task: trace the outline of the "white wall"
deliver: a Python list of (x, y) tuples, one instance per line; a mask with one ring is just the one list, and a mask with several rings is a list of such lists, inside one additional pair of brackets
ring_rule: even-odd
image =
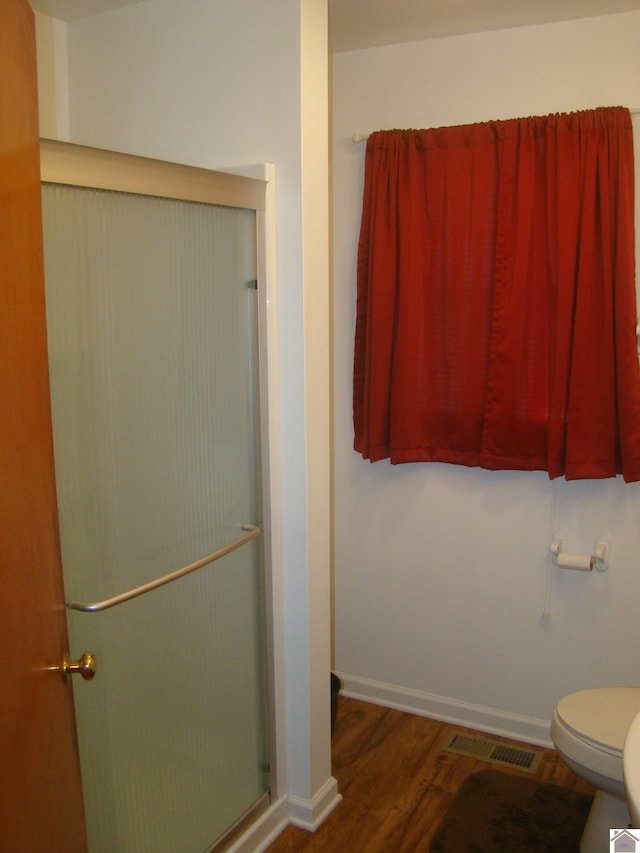
[[(329, 717), (330, 628), (329, 623), (329, 465), (328, 150), (327, 0), (149, 0), (131, 7), (69, 22), (65, 38), (39, 22), (39, 45), (68, 63), (68, 136), (74, 142), (212, 168), (267, 162), (275, 164), (277, 282), (270, 294), (270, 315), (277, 308), (278, 391), (273, 410), (277, 525), (275, 583), (278, 726), (278, 789), (289, 797), (293, 819), (314, 824), (336, 801), (335, 780), (331, 779)], [(41, 117), (51, 135), (62, 135), (44, 103)], [(53, 73), (44, 67), (40, 77)]]
[[(637, 651), (640, 640), (640, 485), (626, 485), (620, 480), (550, 483), (545, 473), (491, 472), (443, 464), (391, 466), (385, 461), (371, 465), (352, 450), (351, 380), (355, 301), (355, 263), (361, 205), (364, 146), (351, 143), (351, 134), (395, 127), (429, 127), (620, 104), (640, 109), (640, 11), (625, 14), (343, 53), (333, 56), (334, 205), (335, 559), (335, 631), (336, 669), (344, 675), (348, 693), (540, 742), (547, 740), (547, 725), (557, 700), (570, 691), (592, 686), (639, 683)], [(554, 528), (566, 529), (570, 551), (590, 552), (598, 534), (611, 535), (612, 561), (610, 572), (587, 574), (549, 570), (548, 550)], [(550, 619), (542, 618), (550, 604)]]
[(48, 138), (67, 140), (69, 132), (69, 108), (67, 38), (67, 26), (65, 22), (36, 11), (35, 16), (37, 40), (38, 87), (40, 136)]

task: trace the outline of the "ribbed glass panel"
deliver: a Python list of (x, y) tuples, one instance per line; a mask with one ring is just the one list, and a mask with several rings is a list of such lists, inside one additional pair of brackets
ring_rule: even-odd
[[(260, 523), (257, 441), (255, 290), (247, 284), (255, 277), (255, 215), (250, 211), (47, 184), (43, 188), (46, 285), (55, 452), (66, 597), (89, 602), (111, 597), (188, 564), (243, 536), (242, 523)], [(191, 575), (103, 613), (68, 613), (72, 657), (88, 648), (98, 656), (96, 680), (74, 684), (83, 777), (91, 853), (196, 853), (206, 850), (266, 792), (267, 780), (261, 542), (260, 538)]]

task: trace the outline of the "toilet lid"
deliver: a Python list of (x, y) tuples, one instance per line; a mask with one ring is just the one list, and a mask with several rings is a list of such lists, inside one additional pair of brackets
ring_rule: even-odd
[(561, 720), (578, 737), (608, 751), (622, 752), (626, 735), (631, 723), (640, 710), (640, 688), (601, 688), (582, 691), (568, 695), (559, 702), (556, 710)]

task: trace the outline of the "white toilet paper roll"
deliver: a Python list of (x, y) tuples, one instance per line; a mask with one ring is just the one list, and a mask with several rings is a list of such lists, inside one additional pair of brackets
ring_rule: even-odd
[(587, 555), (564, 553), (561, 552), (558, 556), (557, 560), (559, 568), (589, 571), (592, 569), (592, 555)]

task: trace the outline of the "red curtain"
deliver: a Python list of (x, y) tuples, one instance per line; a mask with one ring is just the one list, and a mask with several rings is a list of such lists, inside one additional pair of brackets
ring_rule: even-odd
[(547, 470), (551, 478), (602, 478), (622, 473), (627, 481), (640, 480), (640, 372), (637, 353), (634, 242), (634, 168), (631, 118), (628, 110), (620, 107), (419, 131), (383, 131), (372, 134), (367, 144), (362, 222), (358, 252), (354, 387), (355, 448), (367, 459), (393, 462), (442, 461), (492, 469)]

